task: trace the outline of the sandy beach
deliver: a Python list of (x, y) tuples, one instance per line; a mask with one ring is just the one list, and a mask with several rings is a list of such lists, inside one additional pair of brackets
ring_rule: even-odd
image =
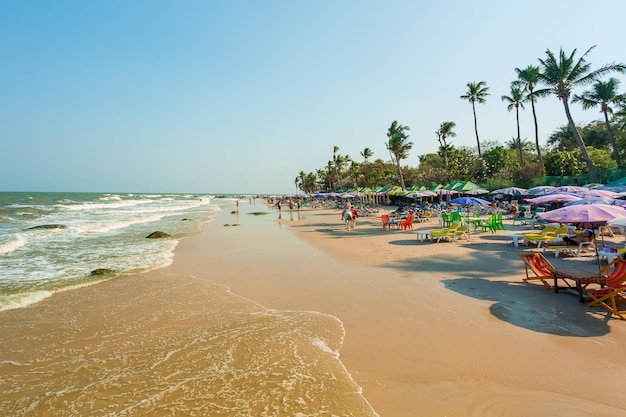
[[(107, 341), (118, 333), (124, 340), (149, 340), (148, 335), (158, 334), (159, 340), (193, 340), (192, 346), (178, 346), (175, 351), (188, 352), (182, 357), (196, 372), (204, 366), (196, 352), (203, 349), (202, 336), (221, 309), (211, 304), (211, 295), (228, 289), (253, 312), (260, 306), (278, 311), (324, 313), (326, 326), (335, 326), (332, 316), (340, 321), (345, 333), (338, 357), (375, 412), (382, 417), (423, 416), (623, 416), (626, 410), (621, 383), (624, 372), (623, 347), (626, 340), (626, 322), (608, 317), (604, 310), (588, 308), (569, 293), (553, 293), (534, 283), (523, 283), (524, 267), (517, 254), (529, 249), (522, 246), (515, 248), (504, 236), (522, 228), (508, 225), (506, 232), (472, 234), (471, 242), (418, 243), (415, 230), (438, 228), (436, 221), (416, 225), (414, 231), (383, 230), (378, 216), (360, 218), (354, 231), (346, 231), (337, 211), (305, 208), (299, 213), (283, 212), (280, 221), (276, 212), (258, 203), (254, 206), (242, 205), (237, 215), (226, 209), (212, 222), (203, 225), (202, 232), (179, 243), (173, 266), (149, 273), (62, 293), (33, 306), (0, 314), (0, 345), (5, 351), (22, 349), (26, 358), (30, 348), (62, 350), (72, 364), (94, 351), (116, 351)], [(579, 266), (592, 270), (596, 268), (594, 256), (549, 258), (557, 266)], [(2, 362), (0, 388), (6, 388), (16, 366)], [(146, 415), (130, 405), (117, 415)], [(10, 402), (14, 396), (24, 402), (28, 395), (13, 393), (0, 399)], [(163, 409), (149, 415), (177, 415), (174, 411)], [(145, 401), (148, 393), (138, 392), (136, 401)], [(252, 216), (250, 211), (267, 211), (267, 216)], [(199, 375), (192, 384), (207, 384)], [(32, 376), (22, 376), (26, 388)], [(82, 378), (92, 378), (84, 368)], [(91, 409), (107, 408), (104, 403)]]

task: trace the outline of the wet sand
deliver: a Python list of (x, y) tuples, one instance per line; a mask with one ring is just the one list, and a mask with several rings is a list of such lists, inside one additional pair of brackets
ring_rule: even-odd
[[(215, 283), (269, 309), (318, 312), (334, 316), (344, 324), (345, 336), (339, 357), (373, 408), (381, 417), (420, 416), (623, 416), (626, 409), (621, 383), (626, 367), (622, 352), (626, 341), (626, 322), (606, 317), (604, 310), (588, 308), (569, 293), (551, 293), (538, 284), (522, 282), (524, 267), (517, 255), (527, 249), (506, 243), (505, 235), (514, 231), (474, 234), (470, 242), (440, 243), (418, 243), (415, 231), (383, 231), (378, 218), (359, 218), (356, 230), (346, 233), (338, 211), (303, 209), (300, 214), (284, 212), (279, 222), (276, 211), (259, 205), (240, 207), (240, 213), (221, 212), (216, 221), (203, 225), (203, 233), (180, 242), (173, 266), (158, 271), (57, 295), (37, 305), (1, 315), (0, 347), (17, 337), (23, 340), (66, 326), (65, 333), (46, 337), (75, 337), (67, 350), (78, 359), (85, 347), (70, 324), (86, 314), (103, 315), (101, 326), (115, 326), (115, 320), (157, 313), (159, 323), (146, 325), (145, 332), (167, 329), (169, 338), (182, 326), (199, 326), (204, 313), (203, 298)], [(556, 266), (579, 266), (594, 270), (593, 257), (550, 259)], [(182, 321), (175, 318), (176, 310), (163, 314), (163, 304), (184, 305), (192, 300), (192, 307)], [(165, 287), (151, 303), (131, 303), (153, 293), (154, 287), (146, 284), (153, 278)], [(174, 286), (166, 278), (172, 275), (194, 277)], [(52, 305), (58, 314), (41, 321), (41, 313)], [(434, 223), (416, 225), (416, 230), (439, 227)], [(250, 216), (247, 211), (268, 211), (267, 216)], [(100, 297), (95, 312), (89, 294)], [(105, 296), (117, 293), (133, 295), (123, 299)], [(106, 311), (117, 310), (116, 317), (106, 320)]]

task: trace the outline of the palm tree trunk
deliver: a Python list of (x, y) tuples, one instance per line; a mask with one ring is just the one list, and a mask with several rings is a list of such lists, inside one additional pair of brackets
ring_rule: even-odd
[(618, 169), (621, 169), (621, 163), (617, 147), (608, 116), (607, 111), (608, 110), (604, 109), (603, 110), (605, 121), (607, 128), (610, 141), (613, 149), (614, 155)]
[(481, 150), (478, 132), (477, 127), (477, 120), (475, 108), (475, 104), (476, 103), (472, 102), (473, 113), (475, 129), (475, 133), (477, 142), (477, 146), (479, 157), (480, 158), (482, 158)]
[(590, 178), (592, 182), (598, 182), (598, 178), (592, 162), (585, 145), (579, 132), (575, 125), (572, 117), (570, 111), (568, 103), (566, 99), (562, 99), (567, 119), (568, 119), (569, 126), (581, 150), (582, 155), (587, 165), (589, 172)]
[(520, 107), (516, 106), (516, 112), (517, 132), (517, 138), (519, 151), (520, 165), (522, 168), (524, 165), (522, 149), (522, 145), (520, 133), (519, 114), (519, 108)]
[(544, 173), (544, 166), (541, 152), (539, 142), (539, 138), (538, 125), (535, 108), (534, 101), (534, 99), (531, 99), (531, 104), (534, 122), (535, 132), (535, 136), (536, 148), (538, 156), (541, 172), (542, 176)]
[(406, 189), (405, 186), (404, 180), (401, 169), (400, 164), (400, 160), (397, 156), (395, 159), (396, 159), (397, 169), (401, 187), (404, 191)]

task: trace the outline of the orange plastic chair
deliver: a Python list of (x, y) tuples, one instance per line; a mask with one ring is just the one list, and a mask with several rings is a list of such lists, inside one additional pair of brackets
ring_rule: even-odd
[(382, 222), (383, 229), (386, 229), (388, 226), (388, 222), (389, 224), (390, 219), (388, 214), (382, 214), (381, 218)]
[(402, 230), (412, 229), (413, 227), (413, 223), (414, 215), (409, 215), (406, 219), (400, 222), (399, 221), (398, 227), (404, 229)]

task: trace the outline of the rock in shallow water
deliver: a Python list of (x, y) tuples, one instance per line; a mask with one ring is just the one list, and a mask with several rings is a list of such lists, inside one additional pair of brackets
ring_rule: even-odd
[(161, 238), (170, 237), (170, 235), (164, 232), (160, 231), (156, 231), (151, 233), (145, 238), (152, 239), (156, 239)]

